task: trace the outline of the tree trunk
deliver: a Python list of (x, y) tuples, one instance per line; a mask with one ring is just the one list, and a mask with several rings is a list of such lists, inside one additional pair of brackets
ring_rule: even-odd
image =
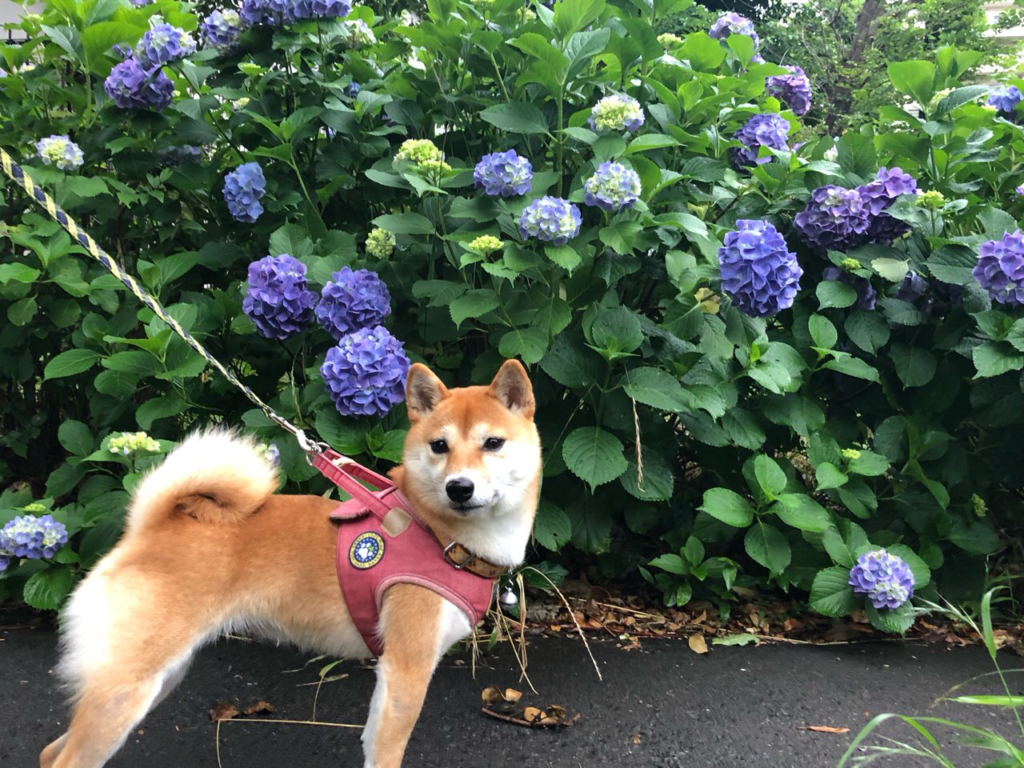
[(886, 0), (865, 0), (857, 18), (853, 38), (844, 61), (842, 71), (836, 73), (837, 83), (834, 102), (835, 108), (834, 112), (828, 116), (827, 121), (830, 131), (835, 132), (839, 122), (851, 113), (853, 98), (853, 91), (856, 83), (852, 82), (855, 76), (851, 74), (857, 70), (865, 52), (874, 40), (880, 22), (886, 11)]

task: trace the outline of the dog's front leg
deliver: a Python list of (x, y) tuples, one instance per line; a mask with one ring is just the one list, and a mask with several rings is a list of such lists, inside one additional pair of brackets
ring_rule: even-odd
[(365, 768), (399, 768), (410, 736), (420, 713), (430, 680), (440, 658), (456, 642), (469, 634), (471, 628), (464, 614), (452, 604), (428, 589), (410, 584), (397, 584), (387, 589), (382, 606), (380, 628), (384, 642), (384, 650), (377, 667), (377, 683), (371, 702), (369, 717), (362, 737), (365, 756)]

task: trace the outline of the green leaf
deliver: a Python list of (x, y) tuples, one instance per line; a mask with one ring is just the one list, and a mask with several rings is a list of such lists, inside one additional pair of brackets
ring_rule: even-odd
[(975, 100), (986, 94), (990, 91), (990, 87), (986, 85), (973, 85), (956, 88), (940, 100), (932, 117), (937, 118), (944, 116), (957, 107)]
[(372, 220), (373, 225), (397, 235), (422, 235), (433, 234), (435, 230), (433, 223), (428, 219), (420, 214), (413, 212), (398, 213), (379, 216)]
[(756, 635), (749, 633), (737, 633), (719, 637), (712, 638), (712, 644), (720, 646), (745, 646), (753, 643), (756, 645), (760, 643), (759, 639)]
[(7, 314), (9, 321), (16, 326), (26, 326), (35, 316), (38, 311), (38, 305), (35, 297), (30, 296), (21, 299), (15, 302), (8, 307)]
[(594, 321), (590, 327), (588, 337), (596, 348), (618, 352), (631, 352), (637, 349), (643, 341), (643, 335), (641, 326), (635, 312), (625, 307), (615, 307), (611, 308), (600, 308)]
[(25, 603), (38, 610), (58, 610), (72, 589), (73, 579), (72, 571), (68, 567), (52, 566), (35, 573), (26, 581), (23, 590), (23, 598)]
[(616, 479), (627, 469), (627, 462), (623, 455), (623, 444), (612, 434), (598, 427), (580, 427), (571, 432), (565, 439), (562, 449), (562, 455), (568, 469), (593, 488)]
[(815, 467), (815, 474), (817, 482), (816, 490), (826, 490), (840, 487), (848, 482), (849, 477), (834, 465), (828, 462), (823, 462)]
[(909, 262), (906, 260), (902, 260), (891, 258), (876, 258), (871, 261), (871, 265), (874, 271), (879, 275), (890, 282), (897, 283), (903, 280), (909, 270)]
[(717, 70), (725, 59), (726, 52), (716, 39), (712, 38), (704, 32), (695, 32), (687, 35), (677, 53), (677, 58), (688, 60), (693, 70), (707, 72)]
[(789, 543), (783, 535), (774, 527), (758, 520), (748, 530), (744, 538), (744, 544), (747, 554), (756, 562), (768, 569), (773, 576), (781, 574), (790, 564), (792, 555)]
[(609, 550), (612, 525), (612, 518), (610, 512), (605, 508), (593, 503), (593, 499), (584, 494), (578, 494), (578, 498), (571, 503), (566, 510), (572, 524), (572, 541), (575, 546), (586, 552), (598, 554)]
[(915, 619), (915, 614), (912, 605), (908, 602), (893, 610), (875, 608), (869, 600), (865, 605), (865, 610), (871, 624), (879, 630), (894, 634), (903, 634), (913, 626)]
[(810, 497), (804, 494), (784, 494), (777, 497), (777, 503), (772, 507), (772, 511), (784, 522), (791, 527), (813, 533), (822, 533), (829, 528), (831, 522), (828, 514), (824, 508)]
[(574, 271), (581, 263), (582, 259), (578, 252), (570, 246), (566, 245), (560, 246), (546, 246), (544, 250), (545, 254), (549, 260), (570, 272)]
[(81, 35), (82, 45), (87, 59), (93, 62), (109, 53), (111, 48), (116, 44), (124, 44), (130, 47), (134, 46), (146, 31), (145, 27), (120, 21), (104, 21), (85, 28)]
[(49, 380), (77, 374), (88, 370), (101, 358), (100, 354), (94, 351), (85, 349), (73, 349), (56, 355), (46, 366), (44, 372), (44, 380)]
[(865, 310), (855, 309), (847, 318), (844, 324), (844, 329), (850, 339), (861, 349), (870, 354), (874, 354), (887, 343), (890, 337), (890, 330), (884, 319), (876, 313)]
[(887, 68), (890, 80), (895, 88), (902, 93), (913, 97), (921, 106), (926, 107), (934, 96), (934, 85), (936, 69), (933, 63), (921, 60), (888, 63)]
[(865, 450), (860, 450), (855, 458), (850, 459), (848, 466), (849, 473), (859, 474), (863, 476), (881, 476), (889, 467), (889, 462), (887, 458), (880, 454)]
[(654, 567), (678, 575), (686, 575), (690, 573), (690, 566), (677, 554), (670, 553), (656, 557), (648, 563), (648, 567)]
[(625, 151), (626, 155), (659, 149), (678, 146), (679, 142), (673, 137), (663, 134), (645, 134), (632, 140), (628, 145)]
[(619, 381), (627, 395), (636, 401), (663, 411), (676, 412), (686, 410), (684, 392), (677, 378), (660, 369), (649, 367), (641, 367), (626, 372)]
[(605, 367), (603, 360), (595, 353), (586, 347), (576, 335), (563, 331), (554, 338), (551, 348), (542, 360), (540, 364), (545, 373), (561, 385), (571, 388), (581, 388), (588, 387), (596, 383)]
[(865, 380), (875, 382), (879, 382), (879, 375), (877, 370), (861, 359), (850, 356), (842, 356), (825, 363), (823, 367), (846, 375)]
[(925, 349), (918, 347), (913, 347), (903, 344), (894, 344), (890, 351), (897, 375), (906, 387), (918, 387), (927, 384), (933, 379), (937, 366), (937, 362), (933, 354)]
[(76, 456), (85, 456), (92, 452), (94, 444), (94, 437), (88, 426), (80, 421), (68, 420), (61, 424), (58, 430), (58, 439), (61, 445), (70, 453)]
[(886, 547), (887, 551), (891, 554), (899, 557), (906, 562), (914, 576), (915, 582), (915, 591), (922, 589), (930, 583), (931, 579), (931, 570), (925, 561), (921, 558), (909, 547), (903, 544), (896, 544)]
[(672, 498), (674, 487), (674, 477), (672, 469), (665, 457), (659, 452), (642, 448), (643, 464), (642, 484), (638, 479), (637, 463), (635, 457), (630, 457), (627, 461), (627, 469), (619, 478), (620, 483), (631, 496), (643, 501), (666, 501)]
[(136, 411), (136, 420), (141, 430), (149, 430), (154, 422), (159, 419), (175, 416), (185, 412), (189, 407), (188, 403), (177, 397), (168, 395), (154, 398), (147, 401), (138, 407)]
[(984, 344), (973, 348), (972, 355), (977, 372), (976, 378), (984, 378), (998, 376), (1007, 372), (1021, 370), (1024, 366), (1024, 353), (1017, 352), (1012, 345), (1004, 342), (988, 342)]
[(65, 495), (71, 492), (85, 476), (87, 470), (83, 465), (74, 466), (69, 463), (64, 463), (51, 473), (47, 480), (45, 492), (48, 497), (57, 498)]
[(563, 510), (543, 498), (539, 503), (535, 520), (533, 533), (538, 542), (548, 550), (557, 551), (570, 540), (572, 532), (572, 525), (568, 516)]
[(40, 270), (36, 269), (25, 264), (17, 263), (0, 264), (0, 284), (5, 284), (13, 280), (22, 283), (33, 283), (41, 274)]
[(524, 328), (522, 329), (514, 329), (503, 335), (499, 343), (499, 353), (506, 358), (520, 358), (525, 365), (532, 365), (540, 361), (548, 350), (548, 333), (538, 328)]
[(825, 349), (833, 349), (838, 339), (838, 333), (834, 325), (824, 316), (815, 314), (808, 319), (808, 329), (816, 346)]
[(857, 293), (854, 287), (838, 281), (821, 281), (816, 288), (816, 294), (821, 309), (832, 308), (844, 308), (853, 305), (857, 299)]
[(481, 111), (479, 115), (482, 119), (502, 130), (520, 134), (548, 134), (548, 125), (543, 113), (537, 106), (528, 102), (512, 102), (495, 105)]
[(318, 411), (316, 417), (316, 431), (330, 446), (343, 455), (352, 456), (358, 456), (368, 450), (366, 439), (367, 429), (354, 419), (341, 417), (332, 406)]
[(560, 36), (564, 39), (569, 38), (572, 34), (585, 28), (598, 19), (605, 8), (606, 4), (604, 0), (563, 0), (554, 6), (553, 23)]
[(713, 488), (705, 491), (702, 504), (698, 509), (720, 521), (734, 527), (742, 528), (750, 525), (754, 517), (754, 509), (748, 501), (734, 492), (725, 488)]
[(492, 289), (475, 289), (469, 291), (460, 297), (451, 302), (449, 309), (452, 320), (458, 328), (466, 318), (477, 318), (498, 307), (498, 297)]
[(784, 472), (772, 458), (762, 453), (756, 456), (754, 460), (754, 472), (759, 486), (768, 499), (772, 499), (783, 491), (787, 484), (787, 478)]
[(808, 605), (813, 610), (823, 615), (834, 618), (845, 616), (858, 608), (860, 604), (848, 582), (849, 578), (849, 567), (835, 566), (821, 570), (816, 576), (812, 584)]

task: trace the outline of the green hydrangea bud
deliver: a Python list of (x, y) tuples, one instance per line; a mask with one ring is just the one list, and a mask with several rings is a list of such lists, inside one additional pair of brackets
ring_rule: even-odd
[(489, 235), (483, 235), (468, 243), (466, 247), (471, 251), (482, 255), (487, 256), (503, 248), (503, 243), (499, 238)]
[(108, 444), (108, 450), (115, 454), (130, 455), (136, 453), (158, 453), (161, 449), (159, 442), (141, 431), (134, 433), (123, 433), (112, 438)]
[(847, 257), (841, 260), (840, 265), (844, 270), (849, 271), (853, 271), (861, 268), (862, 266), (860, 262), (856, 259)]
[(365, 248), (366, 252), (375, 257), (381, 259), (387, 259), (393, 252), (396, 244), (396, 240), (394, 234), (381, 228), (375, 228), (368, 234), (365, 244)]
[(842, 449), (841, 454), (844, 459), (849, 460), (855, 460), (861, 457), (861, 451), (854, 449)]
[(666, 49), (672, 48), (682, 44), (683, 40), (677, 35), (670, 33), (663, 33), (657, 37), (658, 42)]
[(403, 142), (395, 157), (395, 161), (410, 163), (427, 172), (434, 173), (450, 170), (450, 166), (444, 162), (444, 157), (442, 152), (432, 141), (424, 139), (414, 139)]
[(44, 513), (48, 511), (46, 507), (42, 504), (37, 502), (33, 502), (21, 508), (21, 511), (28, 513)]
[(945, 197), (939, 190), (928, 190), (920, 193), (915, 201), (918, 206), (934, 210), (942, 207), (945, 203)]
[(971, 503), (973, 511), (977, 517), (981, 518), (986, 516), (987, 512), (987, 505), (983, 498), (976, 494), (971, 497)]

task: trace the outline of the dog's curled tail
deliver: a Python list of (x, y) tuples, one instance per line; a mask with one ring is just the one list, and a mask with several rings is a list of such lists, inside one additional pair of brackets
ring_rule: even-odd
[(231, 522), (248, 516), (261, 506), (274, 492), (278, 484), (277, 472), (263, 450), (254, 440), (227, 429), (217, 428), (194, 433), (188, 437), (168, 455), (162, 463), (143, 477), (134, 492), (127, 522), (128, 532), (177, 516), (191, 517), (205, 523)]

